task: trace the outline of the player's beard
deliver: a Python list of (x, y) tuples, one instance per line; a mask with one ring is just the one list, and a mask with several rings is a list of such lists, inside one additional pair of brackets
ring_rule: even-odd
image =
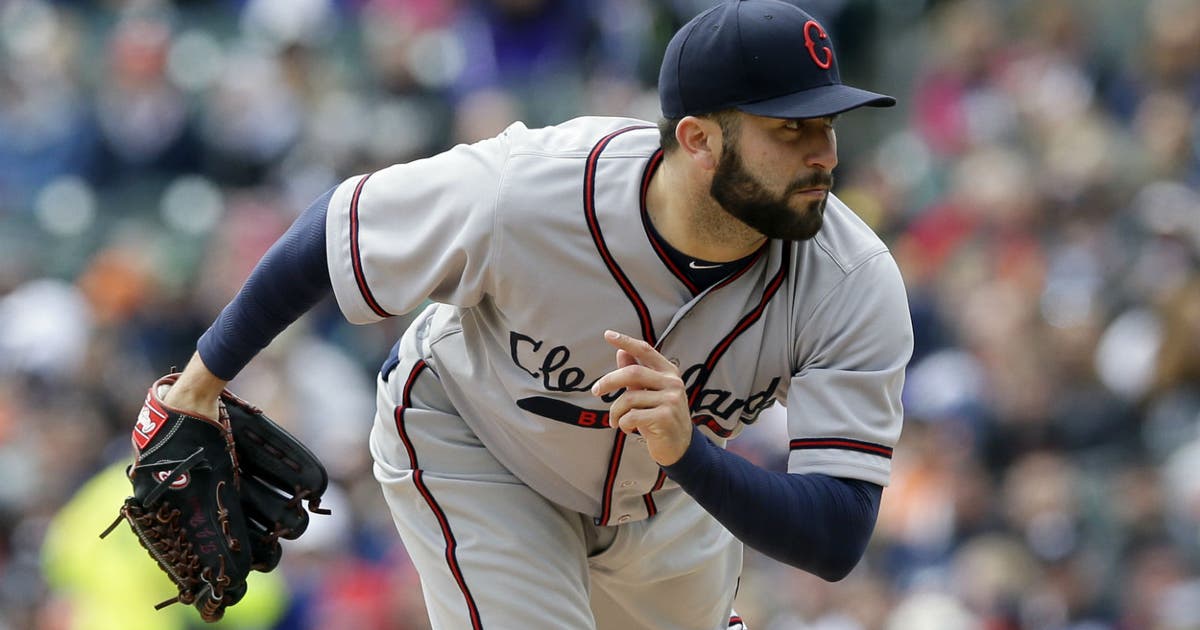
[(819, 186), (832, 187), (833, 177), (831, 173), (820, 171), (792, 182), (781, 195), (774, 195), (746, 168), (744, 162), (734, 146), (730, 143), (725, 145), (710, 187), (710, 194), (726, 212), (768, 238), (798, 241), (812, 239), (822, 227), (827, 195), (808, 203), (801, 210), (793, 207), (787, 202), (795, 192)]

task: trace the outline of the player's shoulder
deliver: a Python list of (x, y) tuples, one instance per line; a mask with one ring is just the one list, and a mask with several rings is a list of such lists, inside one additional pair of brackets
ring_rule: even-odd
[(814, 254), (827, 258), (847, 273), (874, 256), (888, 251), (887, 246), (871, 227), (848, 206), (834, 195), (830, 194), (826, 206), (822, 230), (809, 242), (813, 245)]
[(594, 116), (577, 117), (552, 126), (530, 128), (520, 122), (511, 124), (501, 135), (507, 139), (510, 149), (510, 155), (538, 155), (548, 157), (587, 157), (606, 138), (613, 147), (604, 149), (607, 156), (615, 152), (631, 152), (643, 154), (658, 149), (658, 133), (654, 123), (634, 118)]

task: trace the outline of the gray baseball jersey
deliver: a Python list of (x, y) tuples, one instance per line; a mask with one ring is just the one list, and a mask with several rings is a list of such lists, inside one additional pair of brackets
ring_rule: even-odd
[[(613, 350), (601, 337), (608, 328), (646, 339), (681, 367), (695, 424), (718, 445), (737, 435), (776, 399), (787, 404), (791, 473), (819, 472), (887, 485), (892, 449), (901, 432), (901, 389), (912, 340), (905, 290), (894, 260), (878, 237), (836, 197), (830, 196), (821, 233), (807, 242), (769, 241), (745, 269), (702, 291), (693, 285), (649, 236), (645, 200), (647, 185), (662, 156), (656, 127), (640, 120), (586, 117), (541, 130), (514, 124), (498, 137), (345, 181), (334, 193), (327, 212), (327, 257), (338, 304), (350, 322), (366, 323), (410, 311), (432, 300), (410, 329), (409, 358), (437, 375), (451, 404), (494, 457), (526, 485), (557, 504), (594, 517), (600, 526), (646, 519), (658, 510), (656, 500), (674, 488), (637, 438), (609, 426), (606, 402), (589, 393), (590, 384), (615, 367)], [(372, 440), (401, 439), (373, 433)]]

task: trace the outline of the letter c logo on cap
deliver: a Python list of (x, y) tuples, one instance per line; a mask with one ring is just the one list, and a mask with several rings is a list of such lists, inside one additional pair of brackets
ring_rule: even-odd
[(808, 50), (811, 57), (818, 67), (828, 70), (833, 62), (833, 52), (831, 48), (827, 46), (822, 46), (823, 55), (818, 54), (814, 40), (814, 30), (816, 39), (827, 40), (828, 38), (827, 34), (821, 26), (814, 20), (810, 20), (804, 24), (804, 37), (805, 45)]

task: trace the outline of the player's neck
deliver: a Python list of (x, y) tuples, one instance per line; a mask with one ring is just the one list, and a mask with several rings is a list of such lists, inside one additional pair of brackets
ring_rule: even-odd
[(689, 256), (706, 261), (727, 262), (741, 259), (758, 249), (765, 240), (763, 236), (728, 214), (712, 198), (703, 178), (688, 170), (686, 165), (678, 163), (680, 156), (676, 154), (665, 158), (652, 177), (646, 196), (647, 211), (656, 230), (671, 246)]

